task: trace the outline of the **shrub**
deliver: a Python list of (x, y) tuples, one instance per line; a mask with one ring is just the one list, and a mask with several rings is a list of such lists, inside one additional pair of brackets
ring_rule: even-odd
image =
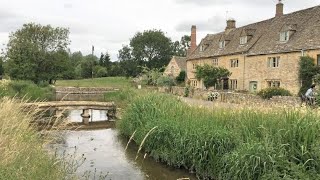
[(268, 88), (260, 90), (257, 94), (258, 95), (264, 99), (269, 99), (273, 97), (271, 96), (292, 96), (292, 94), (287, 90), (282, 88), (274, 87), (270, 87), (272, 88)]
[(185, 71), (181, 71), (177, 77), (176, 76), (176, 81), (179, 83), (181, 83), (185, 81), (186, 73)]
[(168, 86), (170, 87), (175, 85), (174, 79), (172, 77), (166, 76), (162, 76), (158, 78), (157, 81), (157, 86)]

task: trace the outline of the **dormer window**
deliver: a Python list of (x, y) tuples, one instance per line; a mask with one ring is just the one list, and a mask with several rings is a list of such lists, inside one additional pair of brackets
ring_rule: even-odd
[(242, 45), (247, 43), (248, 38), (247, 37), (249, 36), (244, 36), (240, 37), (240, 44)]
[(225, 46), (225, 41), (220, 41), (219, 44), (219, 48), (224, 48)]
[(209, 44), (205, 44), (201, 45), (199, 51), (200, 49), (200, 52), (204, 51), (208, 48)]
[(285, 32), (280, 32), (280, 40), (281, 42), (285, 42), (289, 40), (289, 31), (283, 31)]
[(200, 52), (204, 51), (204, 46), (202, 44), (200, 47)]

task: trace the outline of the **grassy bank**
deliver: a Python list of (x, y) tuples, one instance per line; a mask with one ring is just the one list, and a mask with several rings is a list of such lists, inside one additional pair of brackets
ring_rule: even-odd
[(45, 139), (41, 138), (38, 132), (33, 129), (30, 125), (30, 121), (35, 118), (34, 111), (32, 110), (27, 113), (23, 112), (22, 104), (6, 98), (0, 99), (0, 173), (0, 179), (7, 180), (15, 180), (20, 179), (33, 180), (42, 179), (51, 180), (64, 179), (65, 175), (66, 175), (63, 169), (61, 169), (60, 164), (54, 157), (50, 157), (44, 149)]
[(58, 86), (71, 87), (69, 86), (76, 87), (107, 87), (120, 88), (124, 88), (130, 86), (130, 79), (128, 79), (124, 77), (106, 77), (104, 78), (97, 78), (89, 79), (71, 80), (58, 80), (55, 85)]
[(152, 157), (171, 166), (182, 167), (197, 173), (201, 178), (224, 179), (320, 179), (320, 139), (319, 132), (320, 128), (319, 115), (312, 112), (290, 111), (270, 111), (266, 112), (249, 110), (234, 111), (218, 110), (210, 111), (188, 106), (176, 98), (168, 95), (161, 95), (151, 94), (137, 99), (127, 108), (122, 120), (117, 124), (121, 133), (128, 137), (134, 134), (133, 139), (137, 144), (141, 144), (145, 137), (149, 133), (143, 145), (144, 150)]
[(29, 81), (16, 81), (0, 80), (0, 98), (4, 97), (5, 96), (10, 97), (14, 97), (18, 98), (32, 101), (36, 100), (40, 101), (51, 100), (54, 98), (54, 89), (47, 85), (41, 86), (39, 86)]

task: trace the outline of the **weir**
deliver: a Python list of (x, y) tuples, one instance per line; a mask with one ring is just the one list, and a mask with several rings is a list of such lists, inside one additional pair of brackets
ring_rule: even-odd
[(51, 112), (55, 112), (55, 115), (54, 115), (56, 119), (60, 119), (63, 115), (64, 112), (68, 110), (82, 110), (81, 116), (82, 118), (82, 124), (87, 125), (89, 125), (90, 115), (90, 110), (106, 110), (107, 112), (106, 117), (107, 115), (108, 120), (115, 120), (116, 118), (116, 107), (114, 103), (115, 102), (103, 102), (83, 101), (52, 101), (50, 102), (44, 102), (26, 103), (27, 108), (28, 107), (32, 107), (45, 111), (49, 110)]

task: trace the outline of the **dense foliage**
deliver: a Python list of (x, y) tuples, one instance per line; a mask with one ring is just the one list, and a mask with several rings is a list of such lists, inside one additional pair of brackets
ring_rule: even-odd
[(230, 76), (231, 74), (231, 73), (228, 69), (221, 67), (216, 67), (206, 64), (202, 66), (196, 66), (196, 70), (195, 75), (198, 80), (203, 80), (204, 86), (207, 88), (217, 85), (219, 88), (221, 78), (225, 78)]
[(142, 146), (146, 153), (157, 160), (176, 167), (183, 167), (197, 173), (201, 179), (312, 179), (320, 179), (320, 157), (319, 144), (320, 138), (318, 134), (320, 127), (319, 116), (315, 113), (286, 110), (269, 111), (265, 112), (248, 110), (234, 111), (218, 109), (210, 111), (203, 109), (191, 107), (183, 103), (175, 97), (166, 95), (152, 94), (137, 99), (129, 106), (118, 126), (121, 133), (128, 137), (133, 136), (134, 141)]
[(314, 64), (314, 59), (308, 56), (304, 56), (300, 58), (299, 65), (299, 80), (300, 80), (302, 85), (300, 89), (299, 94), (304, 94), (307, 90), (312, 84), (312, 80), (315, 75), (319, 72), (319, 68)]
[(186, 73), (183, 69), (176, 78), (176, 81), (179, 83), (181, 83), (185, 81), (186, 75)]
[(12, 79), (21, 80), (30, 80), (36, 83), (43, 81), (51, 83), (55, 80), (61, 78), (68, 74), (67, 71), (71, 69), (72, 65), (69, 60), (69, 56), (67, 51), (67, 47), (69, 44), (69, 29), (59, 27), (55, 28), (49, 25), (43, 26), (39, 24), (30, 23), (28, 24), (24, 24), (22, 28), (11, 34), (7, 46), (7, 51), (6, 55), (7, 61), (7, 66), (6, 70), (8, 74)]
[(47, 85), (49, 84), (44, 84), (41, 86), (37, 85), (30, 81), (11, 81), (4, 80), (0, 81), (0, 97), (4, 97), (5, 96), (10, 97), (14, 97), (27, 100), (29, 101), (33, 101), (38, 100), (36, 101), (54, 100), (54, 89), (49, 86)]
[(273, 97), (274, 96), (292, 96), (292, 94), (287, 90), (283, 88), (277, 87), (269, 87), (271, 88), (266, 88), (261, 90), (256, 94), (264, 99), (269, 99)]

